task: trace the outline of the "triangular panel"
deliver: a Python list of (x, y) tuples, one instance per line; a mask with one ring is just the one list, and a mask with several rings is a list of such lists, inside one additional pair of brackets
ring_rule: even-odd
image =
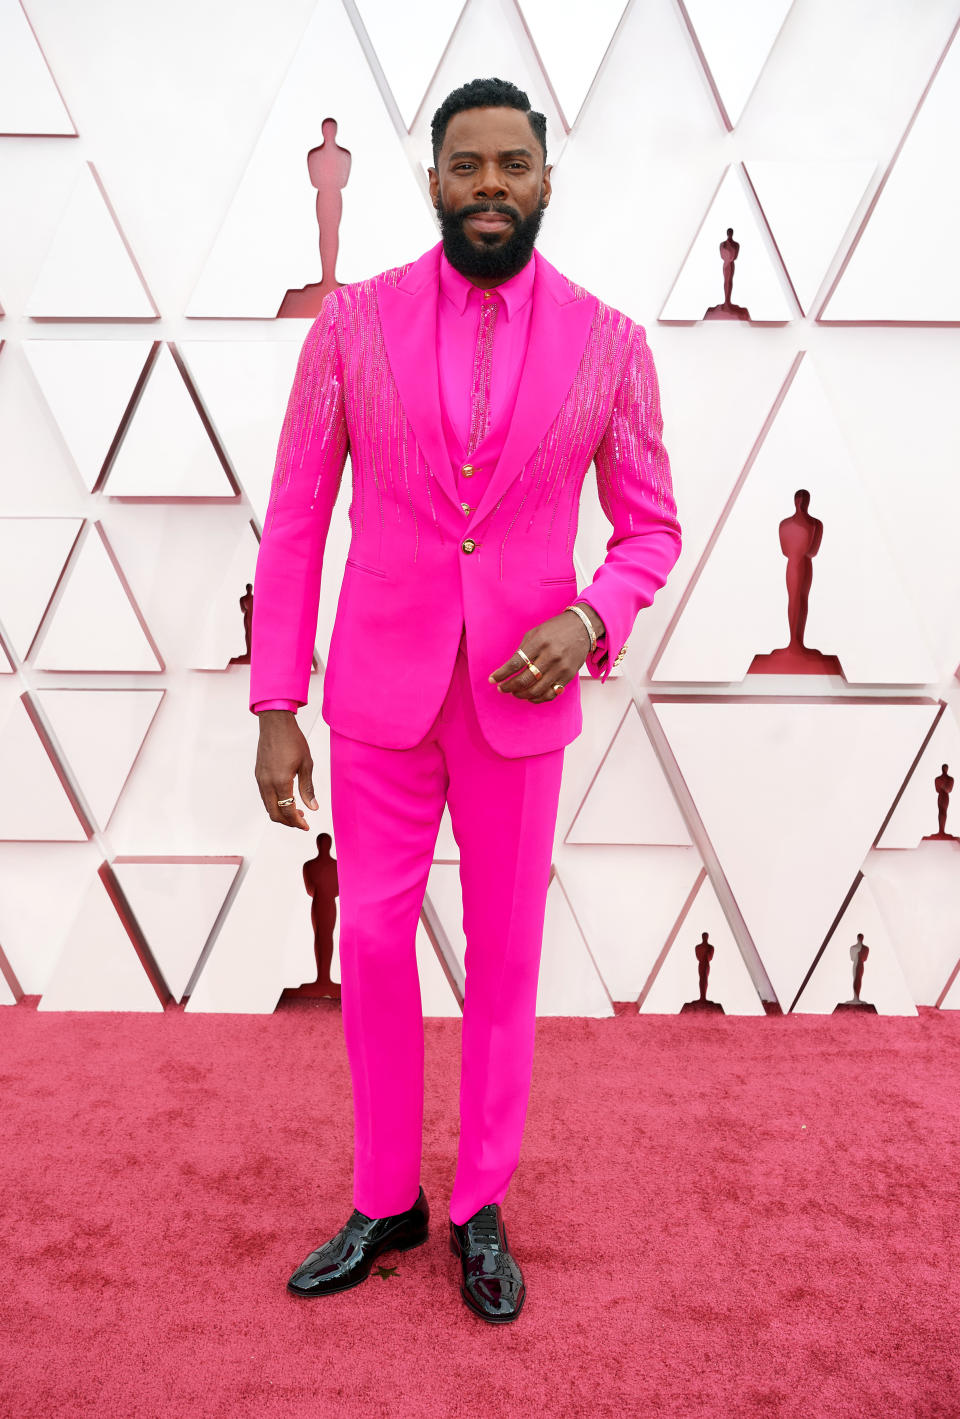
[(0, 518), (0, 623), (16, 655), (25, 659), (80, 531), (83, 519), (70, 517), (14, 518)]
[(771, 52), (792, 4), (792, 0), (731, 0), (719, 7), (713, 0), (679, 0), (727, 126), (732, 129), (736, 126)]
[(569, 127), (574, 124), (624, 12), (625, 0), (592, 0), (587, 23), (582, 5), (575, 3), (559, 3), (555, 0), (519, 0), (521, 12)]
[(88, 530), (70, 565), (61, 595), (41, 629), (39, 647), (34, 659), (36, 666), (46, 670), (155, 671), (164, 667), (145, 630), (142, 620), (118, 572), (99, 524), (95, 522)]
[(41, 1011), (63, 1010), (130, 1011), (161, 1012), (163, 1008), (129, 936), (114, 907), (101, 878), (97, 874), (88, 889), (38, 1006)]
[(687, 828), (635, 705), (632, 699), (564, 840), (568, 844), (692, 845)]
[(156, 319), (159, 314), (134, 263), (89, 162), (81, 166), (32, 291), (25, 306), (25, 314), (36, 319)]
[[(917, 1012), (909, 986), (888, 934), (884, 921), (867, 881), (862, 879), (794, 1007), (794, 1012), (827, 1015), (833, 1013), (837, 1005), (858, 1001), (875, 1006), (876, 1013), (884, 1015), (916, 1016)], [(862, 960), (863, 971), (858, 994), (854, 995), (856, 961), (862, 954), (861, 946), (867, 946), (867, 954)]]
[(106, 827), (163, 696), (162, 689), (137, 690), (52, 689), (38, 691), (37, 697), (67, 766), (99, 826)]
[(87, 834), (71, 804), (60, 778), (32, 724), (22, 701), (17, 699), (0, 725), (0, 840), (36, 840), (78, 842), (87, 840)]
[(668, 951), (639, 1005), (640, 1014), (679, 1014), (685, 1003), (698, 1001), (700, 997), (698, 948), (705, 933), (709, 944), (715, 949), (708, 965), (706, 1000), (720, 1003), (726, 1015), (765, 1015), (764, 1008), (710, 881), (705, 873), (696, 893), (677, 925)]
[(357, 0), (356, 6), (406, 127), (410, 128), (464, 5), (464, 0), (418, 0), (415, 23), (411, 23), (411, 12), (394, 0)]
[(36, 136), (41, 135), (76, 136), (76, 131), (27, 16), (19, 0), (0, 0), (0, 135)]

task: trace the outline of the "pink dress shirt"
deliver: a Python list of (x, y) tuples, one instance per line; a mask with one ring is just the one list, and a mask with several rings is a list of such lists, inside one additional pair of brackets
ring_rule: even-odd
[[(440, 259), (440, 297), (437, 308), (437, 347), (442, 425), (465, 516), (476, 507), (500, 455), (513, 410), (527, 348), (535, 271), (532, 258), (518, 273), (491, 290), (481, 290), (454, 268), (442, 252)], [(253, 711), (276, 709), (297, 711), (299, 703), (288, 699), (257, 701)]]

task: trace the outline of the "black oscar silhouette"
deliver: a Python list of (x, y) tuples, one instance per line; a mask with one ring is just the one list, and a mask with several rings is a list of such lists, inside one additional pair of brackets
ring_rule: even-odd
[(308, 152), (307, 164), (310, 181), (317, 192), (316, 213), (319, 230), (319, 245), (321, 264), (321, 280), (298, 289), (287, 290), (278, 312), (279, 317), (312, 317), (319, 313), (323, 298), (340, 284), (336, 278), (336, 264), (339, 248), (339, 228), (342, 215), (342, 190), (348, 182), (352, 160), (350, 152), (336, 143), (337, 122), (328, 116), (321, 125), (323, 142)]
[(245, 650), (243, 654), (231, 658), (228, 664), (249, 664), (251, 659), (251, 636), (252, 632), (253, 588), (252, 584), (247, 583), (245, 593), (239, 600), (239, 604), (243, 617), (245, 644)]
[(715, 1012), (724, 1013), (721, 1003), (707, 999), (707, 990), (710, 966), (715, 950), (714, 945), (709, 942), (708, 933), (703, 931), (701, 939), (694, 948), (698, 964), (699, 998), (682, 1004), (680, 1013), (693, 1012)]
[(844, 676), (838, 657), (804, 646), (804, 638), (813, 573), (813, 558), (819, 550), (823, 533), (823, 523), (809, 514), (810, 492), (801, 488), (794, 495), (795, 513), (778, 524), (781, 550), (787, 559), (786, 582), (788, 607), (789, 644), (766, 654), (755, 655), (747, 674), (827, 674)]
[(724, 300), (722, 304), (706, 308), (703, 320), (751, 320), (748, 308), (732, 303), (732, 287), (735, 263), (740, 251), (740, 243), (733, 239), (733, 228), (727, 228), (726, 239), (720, 243), (719, 248), (723, 263)]
[(851, 1000), (839, 1003), (835, 1007), (833, 1013), (848, 1011), (858, 1011), (868, 1013), (877, 1013), (876, 1005), (860, 1000), (860, 992), (862, 984), (865, 963), (869, 953), (869, 948), (864, 942), (863, 933), (858, 933), (856, 942), (850, 949), (850, 954), (854, 969), (853, 990), (853, 996)]
[(326, 999), (339, 1000), (341, 995), (340, 984), (331, 980), (330, 969), (333, 953), (333, 933), (337, 915), (338, 879), (336, 861), (331, 857), (332, 836), (322, 831), (316, 838), (317, 855), (303, 863), (303, 880), (307, 894), (311, 899), (311, 921), (314, 937), (314, 949), (317, 966), (317, 977), (315, 981), (284, 990), (281, 997), (282, 1002), (301, 999)]
[(948, 765), (944, 762), (941, 773), (934, 779), (934, 786), (937, 793), (938, 815), (938, 832), (924, 836), (923, 841), (960, 841), (957, 835), (946, 832), (946, 822), (949, 805), (949, 798), (954, 785), (954, 778), (948, 773)]

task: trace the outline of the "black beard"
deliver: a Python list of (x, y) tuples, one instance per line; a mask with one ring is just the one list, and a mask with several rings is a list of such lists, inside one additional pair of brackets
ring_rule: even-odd
[[(445, 207), (438, 193), (435, 205), (440, 222), (444, 253), (453, 267), (466, 277), (508, 279), (519, 272), (530, 260), (545, 208), (543, 201), (528, 218), (523, 219), (516, 209), (503, 203), (475, 203), (454, 211)], [(482, 246), (477, 247), (465, 233), (464, 222), (467, 217), (482, 212), (495, 212), (508, 216), (514, 224), (511, 233), (504, 241), (498, 241), (498, 234), (481, 235)]]

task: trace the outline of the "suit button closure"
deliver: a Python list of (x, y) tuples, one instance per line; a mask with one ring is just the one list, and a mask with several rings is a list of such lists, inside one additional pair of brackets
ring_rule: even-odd
[(461, 472), (466, 476), (472, 476), (475, 471), (474, 465), (468, 464), (463, 464), (461, 470)]
[(476, 544), (473, 539), (467, 538), (461, 543), (462, 549), (466, 553), (471, 553), (474, 551)]
[(465, 503), (461, 503), (461, 507), (466, 514), (470, 514), (472, 510), (470, 505), (464, 502)]

